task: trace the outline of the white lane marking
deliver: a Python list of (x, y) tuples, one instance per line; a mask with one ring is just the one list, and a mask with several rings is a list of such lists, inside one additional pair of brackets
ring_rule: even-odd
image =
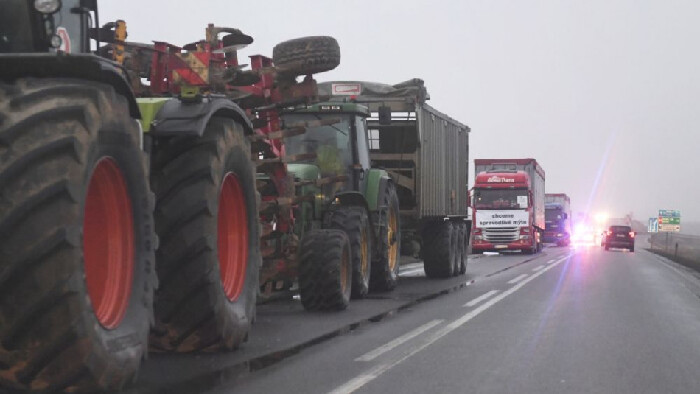
[(464, 304), (464, 307), (472, 307), (498, 293), (500, 291), (496, 290), (492, 290)]
[(555, 261), (554, 259), (547, 261), (546, 265), (547, 264), (549, 264)]
[(507, 282), (509, 284), (514, 284), (528, 277), (530, 275), (526, 274), (522, 274), (518, 276)]
[(544, 265), (540, 265), (540, 266), (535, 267), (531, 270), (535, 271), (535, 272), (540, 270), (544, 268), (545, 267)]
[(562, 258), (540, 271), (478, 307), (467, 313), (458, 319), (436, 331), (423, 343), (407, 352), (395, 359), (379, 365), (352, 379), (332, 391), (331, 394), (335, 394), (352, 393), (378, 377), (384, 373), (402, 362), (426, 348), (438, 340), (460, 327), (505, 298), (518, 290), (531, 281), (558, 265), (571, 255)]
[(385, 353), (410, 340), (441, 323), (444, 322), (444, 319), (435, 319), (381, 346), (355, 359), (355, 361), (370, 361)]

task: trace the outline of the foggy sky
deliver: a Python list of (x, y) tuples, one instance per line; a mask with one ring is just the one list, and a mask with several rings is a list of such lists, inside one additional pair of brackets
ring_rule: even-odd
[(607, 212), (612, 217), (632, 212), (643, 223), (660, 209), (681, 209), (682, 221), (700, 221), (700, 184), (699, 129), (700, 121), (700, 53), (698, 49), (700, 2), (692, 0), (620, 0), (552, 1), (525, 0), (393, 1), (247, 1), (205, 0), (195, 1), (101, 1), (101, 22), (126, 19), (130, 41), (160, 40), (182, 45), (204, 38), (206, 23), (239, 28), (256, 40), (240, 53), (241, 59), (254, 54), (270, 55), (276, 42), (307, 35), (332, 35), (339, 40), (342, 55), (339, 69), (315, 76), (317, 80), (366, 80), (393, 83), (416, 77), (424, 79), (431, 97), (430, 105), (472, 127), (470, 145), (470, 184), (473, 180), (473, 158), (537, 158), (546, 172), (546, 192), (570, 194), (575, 211)]

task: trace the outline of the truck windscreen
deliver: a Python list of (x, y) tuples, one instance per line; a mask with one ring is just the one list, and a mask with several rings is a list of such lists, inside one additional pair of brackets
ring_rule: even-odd
[[(315, 153), (317, 158), (305, 160), (301, 162), (317, 164), (323, 175), (340, 175), (348, 172), (348, 168), (352, 163), (352, 147), (350, 139), (350, 117), (337, 114), (332, 115), (336, 118), (340, 118), (340, 122), (331, 125), (308, 128), (304, 134), (288, 137), (284, 139), (286, 155), (290, 156), (302, 154)], [(323, 119), (319, 115), (311, 114), (288, 114), (283, 116), (285, 127), (290, 127), (298, 123)]]
[(562, 210), (560, 209), (546, 209), (545, 212), (545, 218), (546, 222), (554, 222), (562, 220), (563, 218)]
[(562, 225), (562, 221), (564, 217), (562, 210), (557, 208), (551, 209), (545, 209), (545, 230), (554, 230), (559, 229)]
[(475, 189), (474, 196), (474, 207), (477, 209), (525, 209), (529, 206), (528, 191), (527, 189)]

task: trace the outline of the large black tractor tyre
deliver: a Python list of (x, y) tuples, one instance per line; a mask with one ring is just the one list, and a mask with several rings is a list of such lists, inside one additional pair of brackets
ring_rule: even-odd
[(155, 286), (154, 251), (157, 243), (153, 223), (154, 198), (147, 181), (147, 160), (141, 149), (139, 125), (130, 116), (127, 100), (107, 85), (73, 79), (22, 79), (11, 85), (0, 83), (0, 389), (84, 392), (119, 389), (133, 380), (147, 349), (148, 333), (153, 320), (152, 307)]
[(400, 262), (401, 240), (401, 232), (399, 208), (399, 201), (393, 184), (388, 184), (380, 202), (380, 209), (378, 217), (379, 223), (379, 234), (372, 266), (370, 289), (374, 291), (388, 291), (392, 290), (397, 286)]
[(323, 229), (308, 231), (301, 240), (299, 261), (299, 285), (301, 302), (305, 309), (311, 311), (337, 311), (346, 309), (350, 301), (352, 282), (352, 253), (347, 235), (343, 230)]
[(261, 263), (254, 168), (250, 156), (250, 148), (241, 125), (228, 118), (212, 117), (201, 137), (175, 137), (168, 140), (156, 141), (153, 158), (153, 189), (156, 194), (156, 230), (160, 237), (161, 245), (157, 254), (157, 272), (161, 283), (155, 298), (156, 324), (150, 337), (153, 349), (178, 352), (205, 350), (231, 350), (239, 346), (247, 337), (255, 312), (259, 270)]
[(349, 240), (352, 253), (351, 257), (352, 269), (352, 298), (363, 298), (369, 292), (369, 287), (372, 258), (371, 228), (367, 212), (364, 208), (351, 206), (342, 206), (329, 213), (330, 214), (328, 228), (342, 230), (347, 234)]
[(456, 237), (452, 234), (458, 230), (450, 221), (438, 222), (426, 227), (423, 232), (423, 236), (425, 248), (423, 255), (425, 275), (429, 278), (447, 278), (453, 276), (454, 264), (457, 253)]
[(338, 42), (332, 37), (326, 36), (310, 36), (290, 40), (277, 44), (273, 49), (273, 61), (280, 74), (287, 76), (294, 76), (312, 74), (333, 70), (340, 64), (340, 50)]

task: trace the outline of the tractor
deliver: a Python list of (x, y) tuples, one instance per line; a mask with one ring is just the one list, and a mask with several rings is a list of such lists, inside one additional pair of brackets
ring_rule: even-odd
[(207, 26), (205, 39), (182, 46), (161, 42), (143, 44), (128, 42), (124, 20), (100, 25), (96, 0), (10, 0), (0, 3), (0, 387), (21, 390), (88, 392), (120, 389), (132, 382), (147, 351), (191, 352), (235, 349), (246, 340), (255, 314), (262, 260), (261, 241), (266, 239), (259, 222), (258, 168), (271, 167), (270, 179), (281, 186), (289, 178), (283, 166), (263, 162), (261, 151), (285, 153), (279, 141), (286, 136), (258, 106), (270, 89), (255, 90), (266, 83), (279, 93), (279, 102), (304, 102), (305, 85), (296, 83), (295, 77), (335, 67), (339, 58), (338, 50), (313, 59), (314, 50), (302, 41), (280, 45), (280, 68), (262, 67), (247, 71), (238, 61), (236, 52), (254, 40), (237, 29)]

